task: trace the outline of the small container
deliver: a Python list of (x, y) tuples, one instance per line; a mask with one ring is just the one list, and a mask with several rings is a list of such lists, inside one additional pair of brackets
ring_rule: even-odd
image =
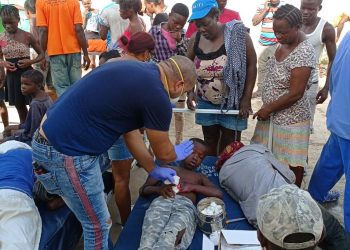
[[(202, 232), (206, 234), (211, 234), (214, 232), (219, 231), (225, 227), (226, 215), (226, 211), (224, 202), (220, 199), (213, 197), (203, 198), (197, 205), (198, 223), (198, 225)], [(206, 215), (201, 212), (202, 211), (209, 206), (210, 206), (211, 202), (214, 202), (222, 207), (222, 212), (216, 215)]]

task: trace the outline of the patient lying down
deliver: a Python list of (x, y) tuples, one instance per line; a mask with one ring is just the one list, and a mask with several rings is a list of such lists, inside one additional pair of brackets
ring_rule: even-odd
[(140, 189), (140, 196), (159, 195), (156, 199), (154, 199), (146, 213), (143, 224), (141, 240), (139, 249), (143, 250), (148, 249), (187, 249), (191, 243), (196, 229), (196, 208), (194, 205), (196, 202), (197, 194), (201, 194), (210, 197), (215, 197), (222, 198), (222, 193), (205, 175), (193, 172), (201, 163), (207, 154), (207, 147), (203, 141), (193, 137), (194, 147), (193, 153), (180, 163), (178, 167), (172, 167), (180, 178), (180, 182), (178, 186), (179, 193), (175, 194), (173, 190), (173, 185), (168, 185), (160, 182), (149, 176), (146, 182)]

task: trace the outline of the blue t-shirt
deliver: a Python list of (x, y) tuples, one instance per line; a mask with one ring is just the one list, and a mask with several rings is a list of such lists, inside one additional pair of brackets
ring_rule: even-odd
[(152, 63), (145, 63), (134, 61), (121, 61), (108, 63), (97, 68), (76, 83), (57, 100), (47, 112), (47, 119), (44, 123), (43, 129), (52, 146), (61, 153), (71, 156), (92, 155), (98, 155), (107, 151), (122, 134), (144, 127), (154, 130), (163, 131), (168, 131), (171, 122), (172, 110), (168, 95), (160, 79), (160, 72), (158, 66)]
[(0, 189), (10, 189), (19, 191), (24, 193), (31, 197), (34, 183), (34, 176), (32, 164), (32, 154), (31, 150), (27, 149), (14, 149), (0, 155)]
[(330, 89), (331, 99), (328, 107), (327, 114), (327, 126), (330, 131), (340, 137), (345, 139), (350, 140), (350, 106), (349, 102), (350, 98), (350, 32), (348, 32), (339, 46), (336, 56), (333, 62), (332, 67), (330, 78)]

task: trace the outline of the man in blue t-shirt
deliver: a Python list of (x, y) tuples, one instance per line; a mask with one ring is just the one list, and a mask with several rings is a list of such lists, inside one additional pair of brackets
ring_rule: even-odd
[(309, 192), (315, 200), (322, 202), (327, 198), (328, 193), (344, 174), (347, 181), (345, 186), (344, 199), (344, 222), (347, 233), (350, 233), (350, 149), (350, 108), (349, 102), (350, 96), (350, 73), (349, 69), (350, 61), (350, 32), (348, 32), (339, 47), (335, 58), (332, 65), (330, 80), (330, 89), (331, 99), (328, 107), (327, 116), (327, 126), (331, 133), (329, 138), (323, 149), (320, 157), (317, 163), (311, 178), (309, 186)]
[[(111, 222), (103, 194), (103, 186), (98, 157), (109, 149), (118, 138), (123, 135), (126, 143), (133, 156), (147, 172), (156, 179), (163, 181), (167, 179), (173, 182), (173, 178), (176, 173), (172, 168), (157, 167), (144, 142), (139, 130), (144, 127), (154, 154), (157, 159), (165, 163), (186, 158), (192, 151), (193, 143), (189, 141), (174, 147), (171, 143), (168, 134), (172, 113), (171, 102), (177, 103), (178, 97), (193, 88), (196, 81), (195, 69), (192, 61), (182, 56), (175, 56), (158, 64), (129, 61), (110, 62), (96, 69), (74, 84), (48, 111), (42, 122), (41, 126), (34, 136), (32, 141), (34, 166), (40, 169), (36, 171), (37, 177), (43, 184), (48, 192), (60, 195), (75, 214), (81, 223), (84, 231), (84, 249), (107, 248), (109, 230)], [(47, 179), (47, 173), (52, 174)]]
[(27, 144), (16, 141), (8, 141), (0, 145), (0, 226), (0, 249), (22, 249), (27, 250), (34, 249), (38, 249), (40, 240), (42, 227), (40, 214), (34, 202), (32, 193), (34, 182), (34, 177), (32, 163), (32, 154), (31, 149)]

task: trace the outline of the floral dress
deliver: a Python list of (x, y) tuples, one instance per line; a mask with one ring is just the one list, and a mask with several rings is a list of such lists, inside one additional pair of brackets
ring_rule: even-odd
[(21, 75), (26, 71), (33, 68), (31, 67), (23, 68), (21, 69), (17, 67), (17, 61), (24, 59), (30, 59), (30, 49), (29, 45), (22, 43), (10, 38), (6, 33), (0, 34), (0, 46), (5, 59), (5, 60), (16, 64), (17, 70), (13, 71), (7, 71), (6, 76), (6, 99), (10, 105), (16, 105), (14, 106), (20, 105), (29, 104), (29, 99), (22, 95), (21, 88)]

